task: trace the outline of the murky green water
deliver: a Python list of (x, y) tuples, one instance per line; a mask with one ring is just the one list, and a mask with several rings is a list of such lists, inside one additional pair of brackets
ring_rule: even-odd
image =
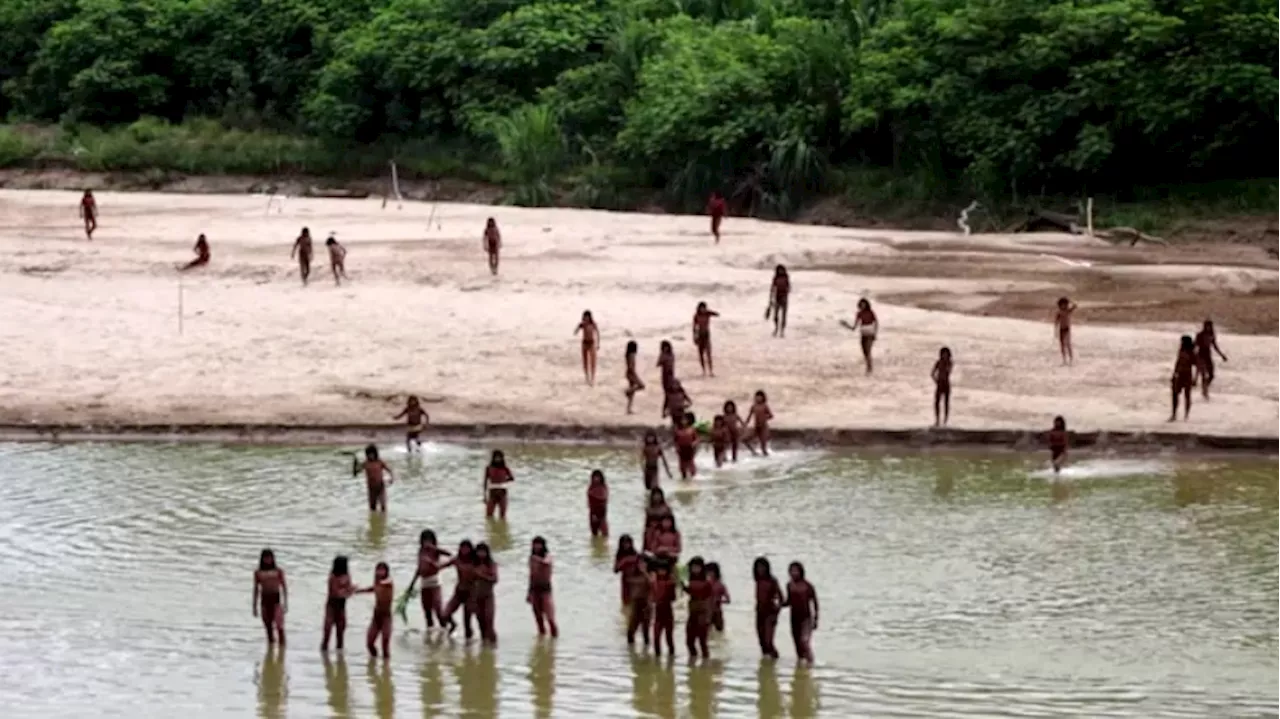
[[(588, 469), (601, 465), (611, 477), (613, 534), (640, 529), (642, 492), (632, 452), (506, 448), (517, 479), (508, 526), (485, 526), (479, 484), (484, 452), (459, 447), (431, 446), (421, 462), (390, 454), (402, 481), (391, 488), (389, 519), (373, 519), (363, 506), (364, 490), (336, 450), (87, 445), (0, 445), (0, 569), (5, 585), (0, 622), (0, 704), (6, 717), (185, 716), (747, 717), (960, 716), (1276, 716), (1277, 695), (1277, 475), (1275, 463), (1093, 461), (1057, 487), (1029, 474), (1038, 468), (1015, 458), (884, 458), (789, 452), (770, 462), (710, 475), (674, 500), (688, 550), (721, 561), (736, 599), (708, 665), (666, 664), (626, 651), (609, 546), (593, 544), (587, 533), (584, 490)], [(499, 649), (424, 643), (421, 615), (411, 612), (412, 632), (398, 626), (390, 664), (370, 663), (360, 645), (371, 607), (366, 597), (351, 600), (347, 657), (324, 661), (318, 649), (326, 575), (334, 553), (350, 553), (357, 580), (367, 584), (376, 560), (388, 560), (402, 585), (412, 570), (417, 532), (431, 526), (448, 545), (464, 537), (492, 542), (506, 573), (499, 587)], [(818, 666), (797, 670), (783, 622), (777, 665), (758, 660), (750, 604), (749, 566), (756, 554), (770, 555), (778, 569), (794, 558), (804, 560), (823, 603), (822, 626), (814, 637)], [(267, 654), (250, 606), (251, 572), (261, 547), (272, 546), (291, 580), (290, 648), (281, 656)], [(534, 534), (546, 535), (558, 560), (556, 588), (563, 636), (556, 644), (538, 643), (524, 598), (526, 545)]]

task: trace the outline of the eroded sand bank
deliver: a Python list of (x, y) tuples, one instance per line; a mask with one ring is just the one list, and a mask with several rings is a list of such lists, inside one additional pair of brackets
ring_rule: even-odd
[[(1276, 307), (1276, 263), (1246, 253), (1201, 255), (1222, 265), (1200, 272), (1174, 249), (1121, 251), (1088, 239), (1058, 235), (961, 237), (945, 233), (865, 231), (729, 219), (721, 246), (712, 245), (705, 218), (440, 204), (431, 227), (429, 203), (381, 209), (379, 200), (288, 200), (283, 213), (265, 215), (265, 197), (102, 193), (100, 229), (90, 244), (80, 230), (74, 193), (0, 191), (0, 423), (360, 423), (389, 421), (408, 392), (424, 396), (434, 420), (459, 422), (625, 425), (657, 421), (661, 401), (654, 361), (661, 338), (676, 343), (677, 369), (699, 412), (709, 414), (729, 397), (743, 404), (756, 389), (767, 390), (780, 428), (916, 428), (932, 423), (930, 368), (943, 343), (956, 353), (952, 426), (971, 429), (1038, 428), (1062, 413), (1074, 429), (1273, 436), (1277, 433), (1277, 337), (1238, 334), (1260, 326), (1219, 318), (1220, 343), (1231, 361), (1219, 364), (1212, 402), (1195, 402), (1190, 422), (1167, 425), (1169, 376), (1178, 336), (1227, 303)], [(1077, 365), (1060, 367), (1046, 304), (1042, 321), (1007, 305), (1007, 297), (1050, 299), (1082, 285), (1132, 277), (1123, 301), (1141, 310), (1127, 326), (1123, 307), (1084, 301), (1076, 322)], [(864, 294), (874, 302), (882, 324), (875, 375), (864, 377), (855, 336), (838, 326)], [(774, 340), (763, 317), (772, 267), (781, 261), (790, 267), (794, 289), (787, 338)], [(690, 318), (698, 300), (723, 313), (713, 326), (717, 378), (701, 378), (690, 336)], [(583, 309), (592, 309), (603, 334), (597, 387), (584, 386), (573, 330)], [(623, 349), (628, 338), (640, 342), (642, 375), (651, 388), (638, 396), (634, 418), (623, 414)], [(310, 287), (302, 288), (288, 252), (301, 226), (311, 227), (320, 259)], [(489, 277), (479, 239), (485, 216), (496, 216), (505, 236), (502, 275)], [(213, 263), (182, 278), (183, 332), (178, 331), (179, 266), (199, 231), (211, 238)], [(330, 230), (348, 247), (350, 284), (334, 288), (320, 244)], [(1164, 279), (1187, 283), (1175, 309), (1185, 322), (1144, 309), (1141, 288), (1151, 286), (1150, 306), (1170, 307)]]

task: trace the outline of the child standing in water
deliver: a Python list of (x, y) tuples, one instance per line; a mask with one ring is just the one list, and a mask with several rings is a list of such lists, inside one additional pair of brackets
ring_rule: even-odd
[(716, 562), (708, 562), (706, 566), (706, 572), (713, 589), (713, 603), (711, 621), (711, 626), (718, 632), (724, 633), (724, 619), (722, 607), (732, 601), (727, 589), (723, 582), (720, 565)]
[(357, 458), (353, 458), (352, 477), (357, 476), (362, 470), (365, 474), (366, 478), (369, 510), (385, 513), (387, 509), (387, 498), (386, 487), (394, 481), (394, 476), (390, 467), (380, 459), (376, 446), (371, 444), (365, 448), (365, 459), (363, 463)]
[(608, 503), (608, 489), (604, 473), (597, 469), (592, 471), (587, 492), (587, 498), (590, 530), (593, 537), (599, 536), (608, 537), (607, 511)]
[(286, 643), (283, 623), (288, 603), (287, 588), (284, 572), (276, 566), (273, 550), (264, 548), (261, 553), (258, 567), (254, 574), (254, 581), (252, 605), (254, 616), (261, 618), (270, 645)]
[(775, 274), (771, 283), (769, 304), (766, 310), (765, 317), (766, 321), (772, 314), (774, 325), (773, 337), (784, 337), (786, 328), (789, 294), (791, 289), (788, 272), (784, 265), (778, 264), (775, 269)]
[(308, 227), (303, 227), (300, 234), (296, 239), (291, 254), (291, 259), (296, 258), (299, 263), (300, 274), (304, 288), (308, 283), (311, 268), (312, 250), (312, 240)]
[(654, 535), (652, 552), (655, 557), (669, 561), (674, 572), (679, 566), (678, 562), (682, 549), (682, 537), (676, 525), (675, 516), (669, 513), (661, 517)]
[(772, 574), (770, 565), (766, 557), (758, 557), (753, 564), (753, 577), (755, 584), (755, 615), (757, 636), (762, 654), (766, 657), (777, 659), (779, 655), (774, 643), (778, 618), (784, 599), (780, 584)]
[(449, 552), (439, 548), (436, 535), (431, 529), (421, 531), (417, 568), (409, 588), (411, 592), (417, 582), (421, 579), (421, 604), (427, 629), (434, 628), (436, 618), (443, 630), (450, 622), (445, 614), (439, 575), (440, 571), (450, 566), (451, 562), (442, 560), (453, 555)]
[(950, 379), (953, 366), (951, 352), (948, 347), (942, 347), (939, 356), (932, 370), (932, 378), (935, 383), (934, 409), (935, 415), (935, 427), (945, 425), (949, 419), (951, 392), (951, 386)]
[(653, 605), (653, 644), (656, 657), (662, 657), (662, 640), (665, 638), (669, 656), (674, 657), (674, 604), (677, 599), (677, 583), (672, 574), (673, 565), (667, 561), (659, 559), (654, 564), (650, 589)]
[(708, 637), (711, 626), (715, 600), (715, 585), (709, 578), (704, 560), (700, 557), (693, 557), (688, 564), (688, 582), (681, 587), (689, 598), (686, 628), (686, 644), (691, 661), (696, 660), (700, 651), (703, 658), (709, 658)]
[(812, 664), (814, 660), (811, 644), (811, 634), (818, 626), (819, 605), (815, 588), (806, 580), (804, 566), (799, 562), (792, 562), (789, 567), (790, 580), (787, 586), (787, 591), (783, 606), (790, 607), (791, 630), (797, 653), (798, 659)]
[(754, 420), (754, 433), (762, 455), (768, 457), (769, 422), (773, 419), (773, 415), (768, 405), (766, 396), (763, 390), (755, 392), (754, 402), (745, 421), (749, 426)]
[(717, 468), (723, 467), (726, 456), (726, 451), (730, 443), (730, 435), (728, 426), (723, 415), (716, 415), (713, 420), (711, 431), (711, 440), (715, 464)]
[(719, 244), (721, 237), (720, 232), (720, 228), (723, 218), (727, 212), (727, 207), (724, 199), (718, 192), (713, 191), (709, 198), (707, 206), (707, 211), (711, 219), (711, 231), (715, 239), (715, 243)]
[(1052, 428), (1048, 434), (1048, 442), (1051, 454), (1051, 463), (1054, 473), (1059, 473), (1061, 469), (1066, 463), (1069, 438), (1064, 417), (1058, 416), (1053, 419)]
[(331, 233), (325, 243), (328, 250), (332, 273), (335, 281), (335, 285), (340, 286), (342, 279), (348, 279), (345, 270), (345, 264), (346, 250), (336, 239), (335, 235)]
[(697, 470), (695, 461), (698, 445), (698, 436), (693, 417), (691, 413), (685, 413), (683, 417), (677, 421), (673, 434), (679, 469), (682, 479), (690, 479), (696, 476)]
[(491, 217), (487, 219), (483, 237), (483, 242), (488, 260), (488, 265), (492, 275), (496, 276), (498, 274), (499, 262), (499, 256), (501, 245), (501, 236), (495, 219)]
[(476, 545), (474, 555), (473, 597), (474, 612), (478, 620), (482, 642), (491, 645), (497, 645), (496, 627), (496, 605), (494, 591), (498, 578), (498, 565), (494, 562), (488, 544), (482, 542)]
[(1196, 383), (1196, 374), (1198, 365), (1195, 342), (1190, 336), (1185, 335), (1181, 337), (1179, 353), (1176, 358), (1171, 380), (1172, 392), (1172, 411), (1169, 421), (1175, 422), (1178, 408), (1179, 392), (1184, 396), (1184, 421), (1188, 418), (1192, 403), (1191, 395)]
[(529, 585), (527, 600), (532, 608), (539, 636), (546, 636), (549, 630), (551, 638), (558, 638), (558, 628), (555, 618), (555, 609), (552, 591), (552, 560), (544, 538), (538, 536), (533, 539), (529, 563)]
[(1195, 345), (1197, 350), (1198, 366), (1202, 391), (1202, 395), (1205, 400), (1209, 400), (1209, 388), (1215, 376), (1213, 355), (1215, 351), (1224, 363), (1228, 359), (1219, 348), (1216, 342), (1216, 334), (1212, 320), (1206, 319), (1203, 324), (1202, 331), (1195, 336)]
[(841, 323), (847, 328), (860, 334), (860, 345), (866, 369), (866, 374), (872, 374), (873, 368), (872, 349), (878, 333), (878, 320), (867, 299), (863, 298), (858, 301), (858, 311), (855, 317), (855, 321), (852, 325), (842, 320)]
[(421, 441), (420, 436), (429, 421), (429, 415), (421, 406), (419, 398), (415, 395), (409, 395), (405, 408), (393, 418), (393, 420), (406, 419), (407, 426), (406, 433), (406, 451), (411, 453), (416, 449), (421, 451)]
[(593, 319), (591, 311), (584, 311), (579, 325), (575, 328), (574, 335), (582, 333), (581, 349), (583, 369), (587, 384), (593, 387), (596, 373), (597, 357), (597, 350), (599, 343), (599, 330)]
[(659, 486), (659, 463), (664, 470), (669, 480), (672, 476), (657, 436), (651, 429), (645, 433), (640, 456), (645, 487), (646, 490), (651, 490)]
[(86, 235), (88, 240), (92, 240), (92, 234), (96, 230), (97, 226), (96, 218), (98, 213), (96, 201), (91, 190), (85, 189), (79, 205), (79, 215), (83, 222)]
[(377, 644), (381, 638), (382, 656), (384, 660), (390, 657), (389, 647), (393, 625), (392, 613), (394, 598), (394, 586), (387, 563), (379, 562), (375, 568), (374, 582), (372, 586), (356, 590), (356, 593), (373, 593), (375, 602), (372, 616), (366, 639), (366, 648), (372, 657), (378, 657)]
[(729, 400), (724, 403), (723, 414), (729, 437), (731, 462), (737, 462), (739, 445), (744, 444), (751, 453), (755, 455), (755, 450), (748, 439), (744, 437), (745, 423), (738, 413), (735, 402)]
[(1072, 315), (1078, 307), (1066, 297), (1061, 297), (1057, 302), (1057, 307), (1054, 320), (1054, 326), (1060, 348), (1063, 365), (1070, 365), (1074, 360), (1074, 354), (1071, 336), (1071, 325)]
[(486, 508), (486, 519), (493, 518), (496, 508), (499, 518), (505, 521), (508, 507), (508, 492), (506, 485), (514, 481), (514, 477), (505, 463), (505, 456), (501, 450), (494, 450), (491, 456), (491, 463), (486, 467), (484, 475), (484, 493)]
[(646, 389), (639, 376), (636, 367), (638, 348), (638, 344), (633, 340), (627, 343), (625, 355), (626, 375), (628, 386), (624, 393), (627, 399), (627, 414), (632, 414), (634, 397), (637, 392)]
[(329, 575), (321, 648), (322, 652), (327, 651), (331, 634), (336, 633), (336, 649), (341, 652), (344, 647), (344, 638), (346, 626), (346, 601), (355, 591), (350, 577), (347, 557), (339, 555), (334, 559), (330, 576)]
[(197, 257), (179, 269), (181, 271), (188, 271), (195, 268), (207, 265), (211, 257), (210, 248), (205, 234), (201, 233), (198, 237), (193, 249)]
[(698, 350), (702, 374), (714, 377), (710, 327), (710, 319), (719, 316), (717, 312), (710, 310), (705, 302), (699, 302), (696, 308), (692, 326), (693, 341)]
[(452, 618), (458, 609), (462, 607), (463, 613), (464, 637), (469, 642), (473, 636), (472, 619), (474, 615), (472, 599), (475, 571), (475, 562), (474, 551), (471, 541), (463, 539), (460, 543), (452, 563), (456, 572), (455, 590), (444, 611), (444, 618), (448, 623), (447, 631), (451, 634), (457, 627)]

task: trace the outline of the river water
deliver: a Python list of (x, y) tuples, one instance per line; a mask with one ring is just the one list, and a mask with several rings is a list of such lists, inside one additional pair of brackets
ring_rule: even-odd
[[(706, 475), (686, 489), (671, 492), (687, 550), (721, 562), (734, 600), (708, 663), (690, 668), (680, 647), (674, 664), (627, 652), (609, 544), (593, 543), (587, 532), (584, 489), (590, 468), (602, 467), (611, 479), (613, 534), (640, 530), (643, 494), (634, 453), (600, 449), (505, 447), (516, 481), (508, 524), (485, 524), (480, 494), (484, 449), (430, 444), (419, 461), (386, 447), (397, 474), (386, 520), (366, 512), (362, 480), (350, 479), (349, 459), (333, 448), (245, 448), (204, 445), (0, 445), (0, 572), (6, 584), (0, 612), (0, 702), (6, 717), (164, 716), (597, 717), (1114, 716), (1277, 716), (1277, 475), (1275, 461), (1087, 460), (1058, 482), (1048, 482), (1036, 457), (857, 456), (796, 450)], [(326, 576), (333, 555), (348, 553), (356, 582), (368, 584), (375, 561), (388, 560), (401, 588), (411, 574), (418, 532), (428, 526), (450, 547), (464, 537), (493, 544), (504, 573), (498, 597), (500, 647), (494, 651), (426, 638), (418, 611), (396, 630), (390, 663), (368, 661), (361, 646), (371, 601), (352, 598), (346, 656), (323, 657), (318, 650)], [(750, 562), (765, 553), (780, 573), (792, 558), (804, 561), (823, 605), (814, 668), (797, 668), (784, 620), (779, 633), (780, 661), (760, 662), (752, 628)], [(249, 602), (257, 553), (272, 546), (291, 586), (288, 650), (269, 653)], [(545, 535), (557, 560), (556, 593), (563, 636), (556, 642), (538, 642), (523, 594), (528, 543), (535, 534)]]

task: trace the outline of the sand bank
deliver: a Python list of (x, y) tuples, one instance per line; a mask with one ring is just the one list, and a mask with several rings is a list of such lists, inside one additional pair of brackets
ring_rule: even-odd
[[(1276, 264), (1255, 248), (1200, 254), (1198, 263), (1176, 248), (1122, 250), (1085, 238), (1058, 235), (961, 237), (953, 234), (853, 230), (729, 219), (721, 246), (711, 244), (705, 218), (440, 204), (431, 225), (427, 202), (381, 209), (379, 200), (288, 199), (283, 212), (266, 215), (263, 197), (101, 193), (101, 227), (90, 244), (80, 231), (73, 192), (4, 191), (0, 197), (0, 422), (26, 426), (379, 425), (389, 422), (409, 392), (424, 396), (434, 423), (457, 425), (630, 428), (659, 421), (657, 345), (664, 338), (676, 344), (677, 370), (700, 413), (710, 414), (728, 397), (743, 404), (756, 389), (768, 390), (780, 431), (876, 430), (915, 432), (932, 422), (930, 370), (939, 346), (950, 345), (956, 357), (952, 425), (956, 430), (1027, 432), (1063, 413), (1075, 431), (1121, 433), (1179, 432), (1226, 437), (1277, 437), (1277, 323), (1256, 324), (1257, 311), (1231, 316), (1237, 304), (1277, 307)], [(1212, 402), (1196, 402), (1190, 421), (1167, 424), (1169, 375), (1179, 332), (1192, 332), (1207, 313), (1215, 317), (1228, 363), (1219, 363)], [(289, 247), (303, 224), (321, 241), (332, 230), (347, 247), (350, 283), (335, 288), (322, 262), (307, 289), (300, 285)], [(1059, 365), (1047, 302), (1079, 285), (1084, 296), (1076, 325), (1077, 365)], [(856, 337), (839, 327), (861, 295), (874, 301), (882, 325), (874, 376), (863, 375)], [(787, 338), (774, 339), (763, 317), (772, 267), (787, 263), (795, 287)], [(698, 300), (723, 313), (713, 325), (717, 377), (701, 378), (690, 338), (690, 317)], [(584, 385), (573, 330), (583, 309), (591, 309), (602, 331), (599, 383)], [(651, 388), (639, 395), (632, 418), (623, 413), (623, 348), (629, 338), (639, 341), (642, 375)], [(489, 276), (479, 242), (483, 221), (492, 214), (503, 229), (502, 276)], [(180, 280), (176, 271), (200, 231), (211, 238), (213, 264)], [(1230, 281), (1187, 282), (1187, 265), (1206, 267), (1209, 259), (1223, 266), (1203, 273)], [(1109, 304), (1104, 288), (1127, 277), (1121, 302)], [(1172, 300), (1165, 279), (1181, 288)], [(1177, 265), (1162, 279), (1160, 264)]]

